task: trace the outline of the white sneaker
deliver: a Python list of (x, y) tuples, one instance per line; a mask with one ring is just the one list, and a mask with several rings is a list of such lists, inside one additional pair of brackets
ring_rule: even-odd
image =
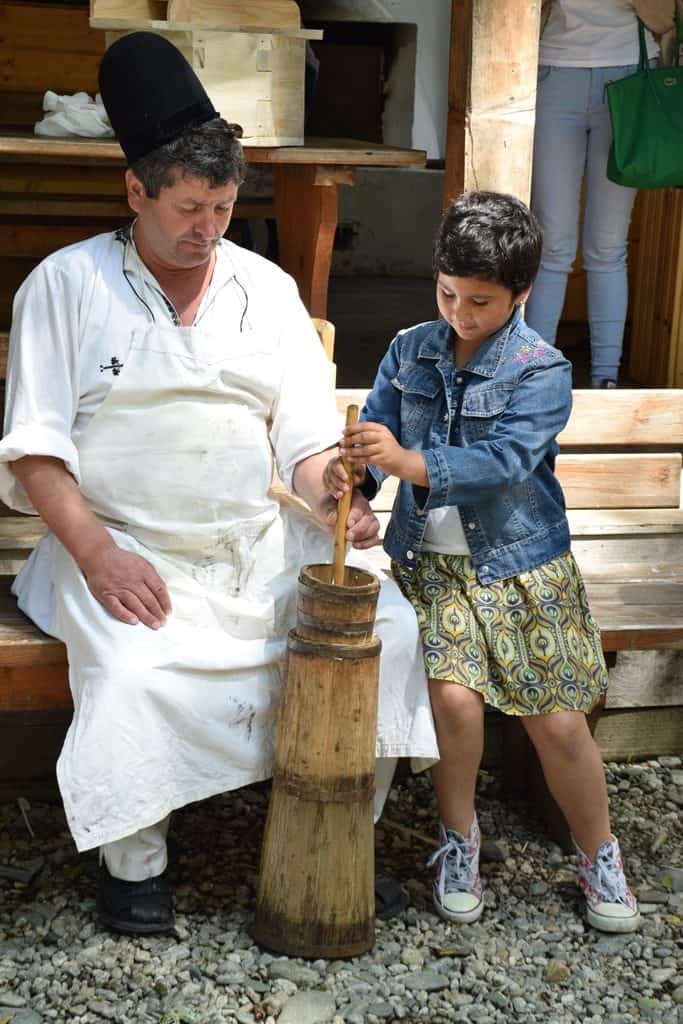
[(638, 929), (641, 918), (637, 903), (626, 882), (618, 842), (613, 836), (601, 845), (596, 854), (595, 861), (591, 862), (579, 847), (574, 843), (578, 859), (578, 885), (586, 899), (588, 923), (598, 930), (615, 933), (628, 933)]
[(479, 919), (483, 911), (482, 885), (479, 872), (479, 859), (481, 840), (477, 819), (475, 814), (468, 839), (453, 830), (446, 830), (442, 824), (440, 830), (441, 845), (428, 862), (428, 866), (436, 865), (436, 875), (433, 887), (433, 901), (438, 914), (445, 920), (463, 924), (472, 923)]

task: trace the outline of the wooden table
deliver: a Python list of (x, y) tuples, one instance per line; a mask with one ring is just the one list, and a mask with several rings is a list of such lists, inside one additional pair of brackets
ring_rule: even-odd
[[(86, 237), (130, 215), (125, 198), (123, 171), (126, 165), (120, 146), (115, 141), (82, 139), (47, 139), (20, 133), (0, 136), (0, 258), (41, 258), (61, 245)], [(274, 174), (274, 209), (278, 233), (280, 265), (296, 279), (303, 300), (312, 316), (325, 318), (333, 242), (338, 219), (338, 185), (353, 185), (355, 167), (422, 167), (427, 157), (423, 151), (396, 148), (353, 140), (310, 139), (300, 147), (244, 147), (248, 164), (272, 167)], [(247, 200), (236, 207), (236, 216), (263, 216), (263, 201)]]

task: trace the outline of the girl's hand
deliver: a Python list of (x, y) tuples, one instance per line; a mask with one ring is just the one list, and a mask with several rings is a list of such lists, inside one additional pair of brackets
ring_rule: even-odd
[[(337, 456), (329, 461), (323, 472), (323, 484), (327, 491), (338, 500), (348, 491), (349, 485), (348, 476), (341, 457)], [(357, 487), (364, 482), (366, 475), (366, 466), (361, 463), (353, 466), (353, 486)]]
[(397, 441), (389, 429), (382, 424), (366, 421), (345, 427), (340, 453), (351, 462), (354, 468), (358, 465), (373, 464), (387, 474), (399, 476), (406, 452)]

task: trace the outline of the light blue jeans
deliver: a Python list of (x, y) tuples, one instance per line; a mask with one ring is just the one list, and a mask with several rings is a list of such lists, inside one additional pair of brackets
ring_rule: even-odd
[(578, 241), (581, 186), (585, 174), (585, 207), (582, 242), (584, 267), (586, 271), (591, 350), (591, 383), (598, 384), (604, 379), (616, 380), (621, 357), (627, 305), (627, 236), (636, 190), (613, 184), (605, 175), (611, 136), (609, 113), (603, 97), (605, 83), (632, 74), (636, 67), (566, 68), (543, 66), (539, 67), (531, 205), (543, 228), (544, 238), (541, 268), (525, 311), (526, 322), (552, 345), (556, 342), (557, 327), (564, 302), (568, 276), (576, 256)]

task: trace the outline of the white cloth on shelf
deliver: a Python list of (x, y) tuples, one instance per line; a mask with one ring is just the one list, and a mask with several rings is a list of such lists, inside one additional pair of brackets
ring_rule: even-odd
[(99, 93), (93, 98), (83, 91), (72, 95), (60, 95), (48, 89), (43, 98), (44, 118), (35, 124), (34, 131), (36, 135), (47, 137), (62, 137), (72, 135), (97, 138), (112, 138), (114, 134), (110, 122)]

